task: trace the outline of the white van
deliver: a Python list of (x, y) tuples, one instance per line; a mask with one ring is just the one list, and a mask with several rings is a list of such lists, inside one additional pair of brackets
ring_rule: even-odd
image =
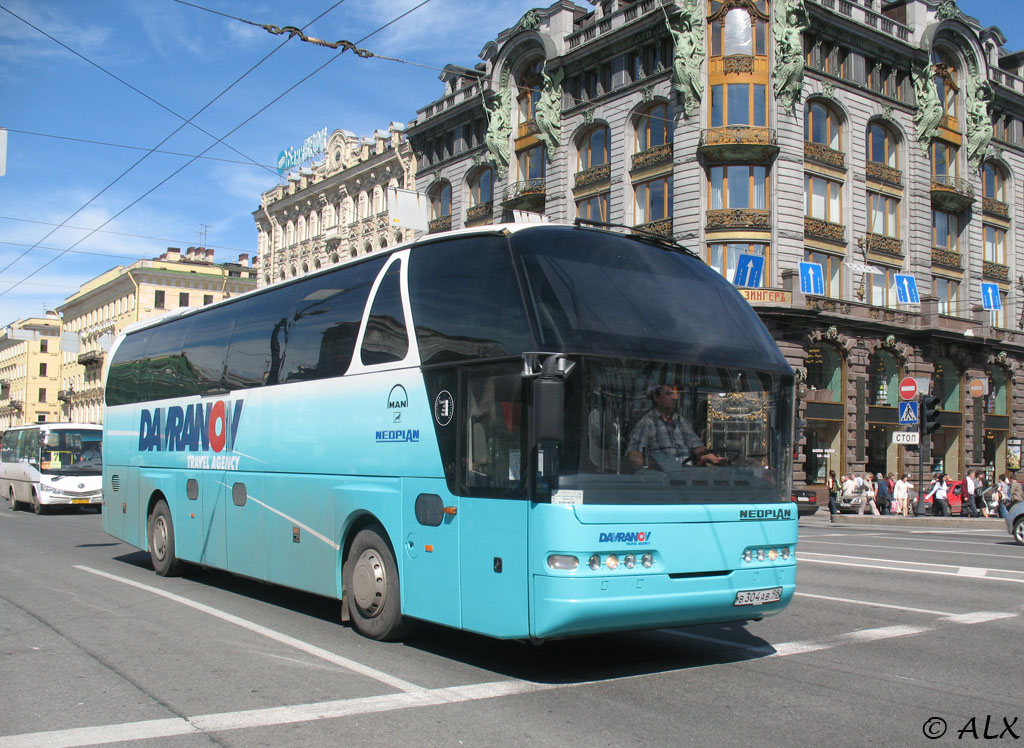
[(5, 432), (0, 443), (0, 492), (9, 502), (10, 509), (15, 512), (21, 504), (30, 504), (37, 514), (43, 514), (48, 507), (61, 505), (92, 506), (99, 510), (102, 505), (102, 427), (94, 424), (60, 423), (42, 423), (13, 428)]

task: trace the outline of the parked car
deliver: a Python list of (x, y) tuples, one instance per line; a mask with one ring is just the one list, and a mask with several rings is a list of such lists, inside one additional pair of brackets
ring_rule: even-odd
[[(965, 480), (956, 480), (950, 479), (947, 483), (947, 502), (949, 503), (951, 516), (957, 516), (961, 514), (962, 508), (962, 497), (965, 490)], [(939, 511), (934, 505), (933, 498), (925, 495), (925, 513), (929, 515), (938, 515)], [(930, 490), (932, 482), (928, 481), (928, 483), (921, 488), (922, 494), (927, 494)]]
[(813, 514), (818, 510), (818, 499), (817, 492), (812, 489), (792, 489), (792, 501), (797, 504), (798, 516)]
[(1009, 533), (1019, 545), (1024, 545), (1024, 502), (1020, 502), (1015, 505), (1005, 518), (1007, 529)]

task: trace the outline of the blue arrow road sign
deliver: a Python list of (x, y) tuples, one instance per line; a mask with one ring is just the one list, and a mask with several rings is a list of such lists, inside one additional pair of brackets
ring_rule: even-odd
[(737, 265), (734, 278), (734, 285), (740, 287), (760, 287), (762, 279), (764, 266), (764, 257), (758, 255), (748, 254), (740, 254)]
[(918, 401), (905, 401), (899, 403), (899, 422), (901, 425), (906, 424), (917, 424), (919, 419), (918, 416)]
[(981, 286), (983, 306), (984, 309), (994, 311), (1001, 310), (1002, 306), (997, 283), (993, 283), (982, 282)]
[(824, 285), (823, 270), (821, 263), (807, 262), (800, 262), (799, 265), (801, 292), (805, 294), (818, 295), (825, 295)]
[(896, 285), (898, 303), (916, 305), (921, 304), (915, 277), (913, 275), (901, 274), (895, 274), (894, 278)]

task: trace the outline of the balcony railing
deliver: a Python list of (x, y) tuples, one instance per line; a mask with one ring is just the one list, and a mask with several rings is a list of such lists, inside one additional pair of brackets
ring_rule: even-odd
[(503, 194), (502, 206), (509, 209), (535, 210), (544, 208), (546, 193), (546, 184), (544, 179), (532, 179), (530, 180), (513, 183), (506, 187)]
[(491, 219), (493, 211), (493, 201), (477, 204), (467, 209), (466, 216), (466, 223), (468, 224)]
[(779, 151), (776, 131), (771, 128), (733, 125), (702, 130), (697, 150), (710, 160), (719, 161), (764, 162), (774, 157)]
[(670, 238), (673, 236), (673, 222), (672, 218), (658, 220), (649, 222), (635, 226), (637, 230), (644, 233), (653, 234)]
[(866, 164), (866, 176), (871, 179), (896, 186), (902, 186), (902, 172), (898, 169), (889, 166), (884, 164), (868, 161)]
[(578, 189), (609, 182), (610, 180), (610, 164), (601, 164), (587, 168), (575, 174), (575, 188)]
[(873, 233), (867, 233), (865, 236), (864, 246), (866, 250), (877, 253), (899, 258), (903, 256), (903, 243), (901, 239)]
[(57, 395), (57, 400), (64, 402), (70, 402), (72, 398), (73, 391), (67, 390), (60, 390)]
[(1009, 269), (1006, 265), (986, 260), (983, 263), (982, 271), (984, 276), (996, 280), (1005, 281), (1009, 281)]
[(832, 242), (841, 243), (845, 243), (845, 226), (843, 225), (805, 216), (804, 221), (804, 229), (805, 237), (810, 237), (827, 240)]
[(706, 211), (706, 229), (711, 230), (736, 229), (772, 229), (771, 211), (755, 209), (728, 209), (726, 210), (714, 210)]
[(99, 365), (102, 363), (104, 355), (102, 351), (94, 350), (96, 351), (88, 351), (79, 355), (76, 360), (79, 364), (87, 367)]
[(959, 252), (944, 248), (932, 247), (932, 264), (946, 267), (958, 270), (962, 268), (961, 257)]
[(1009, 219), (1009, 208), (1007, 203), (988, 197), (983, 197), (983, 212), (992, 215)]
[(819, 163), (838, 168), (845, 168), (845, 154), (841, 151), (836, 150), (819, 143), (805, 141), (805, 147), (804, 149), (805, 159), (810, 159)]
[(969, 207), (974, 201), (974, 193), (973, 188), (968, 181), (959, 177), (949, 176), (932, 176), (931, 181), (931, 201), (933, 206), (940, 209), (955, 212), (961, 212)]
[(668, 143), (660, 146), (654, 146), (632, 156), (632, 169), (635, 171), (665, 163), (671, 163), (673, 153), (672, 144)]
[(428, 233), (436, 233), (451, 230), (452, 221), (451, 214), (433, 219), (428, 222)]

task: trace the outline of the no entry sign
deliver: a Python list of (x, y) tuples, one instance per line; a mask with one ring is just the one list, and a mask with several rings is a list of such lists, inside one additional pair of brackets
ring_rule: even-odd
[(916, 398), (918, 394), (918, 388), (916, 380), (911, 377), (905, 377), (900, 381), (899, 388), (899, 395), (902, 400), (912, 400)]

